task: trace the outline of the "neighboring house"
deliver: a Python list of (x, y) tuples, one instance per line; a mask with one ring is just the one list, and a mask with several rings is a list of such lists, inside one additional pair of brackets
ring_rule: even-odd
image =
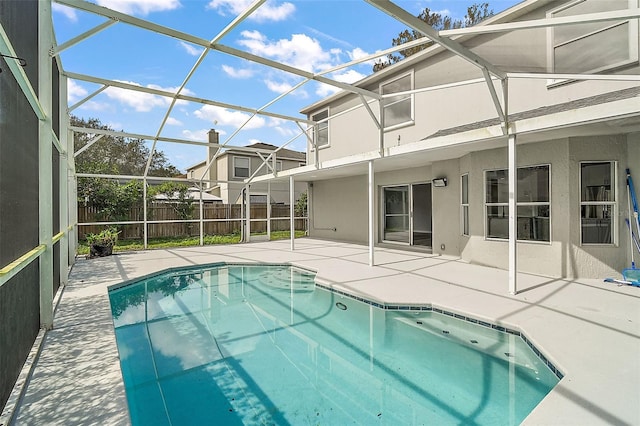
[[(255, 143), (245, 147), (225, 147), (225, 151), (216, 156), (217, 148), (213, 147), (208, 149), (208, 159), (187, 169), (187, 179), (202, 179), (207, 186), (207, 192), (221, 198), (223, 203), (230, 204), (242, 203), (242, 192), (246, 185), (245, 180), (255, 176), (271, 175), (276, 177), (280, 172), (300, 167), (306, 165), (306, 153), (285, 149), (280, 149), (276, 146), (264, 143)], [(276, 180), (270, 183), (253, 182), (249, 185), (250, 203), (265, 204), (270, 196), (271, 203), (280, 203), (289, 204), (289, 179)], [(308, 188), (305, 182), (295, 183), (295, 201)], [(219, 144), (219, 134), (212, 129), (209, 133), (209, 142), (213, 144)]]
[[(317, 122), (308, 151), (308, 166), (294, 179), (309, 182), (310, 236), (363, 243), (369, 242), (369, 178), (373, 174), (374, 244), (421, 247), (436, 254), (454, 255), (473, 263), (508, 269), (509, 201), (508, 171), (510, 153), (517, 158), (517, 270), (549, 276), (602, 278), (616, 275), (630, 264), (629, 236), (625, 222), (627, 212), (626, 167), (640, 180), (640, 92), (638, 56), (638, 18), (555, 27), (459, 36), (455, 40), (500, 70), (507, 70), (509, 136), (505, 136), (498, 109), (505, 113), (501, 80), (493, 79), (498, 107), (493, 99), (481, 68), (436, 44), (357, 83), (358, 87), (378, 95), (399, 94), (379, 101), (342, 91), (305, 108), (302, 113)], [(607, 0), (563, 1), (527, 0), (479, 24), (484, 25), (638, 8), (638, 0)], [(633, 75), (636, 80), (580, 80), (579, 74)]]

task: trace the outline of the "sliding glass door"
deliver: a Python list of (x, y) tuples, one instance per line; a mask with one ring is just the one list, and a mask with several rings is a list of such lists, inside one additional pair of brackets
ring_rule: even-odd
[(421, 184), (390, 186), (383, 188), (384, 216), (383, 240), (389, 242), (405, 243), (405, 244), (428, 247), (432, 247), (432, 216), (431, 183)]

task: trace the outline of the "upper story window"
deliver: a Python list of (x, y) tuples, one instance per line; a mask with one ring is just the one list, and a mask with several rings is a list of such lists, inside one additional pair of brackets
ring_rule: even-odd
[(614, 244), (616, 209), (616, 195), (615, 191), (616, 173), (616, 167), (615, 162), (608, 161), (604, 162), (584, 162), (580, 164), (581, 216), (581, 244)]
[[(552, 71), (556, 73), (592, 73), (605, 71), (633, 63), (638, 61), (638, 20), (625, 20), (623, 21), (607, 21), (554, 27), (548, 30), (550, 35), (549, 59)], [(639, 0), (576, 0), (549, 12), (548, 17), (560, 17), (637, 8)]]
[(329, 110), (327, 109), (316, 114), (312, 115), (311, 119), (317, 123), (314, 127), (314, 133), (313, 131), (315, 147), (320, 148), (324, 147), (329, 146), (329, 120), (328, 122)]
[(283, 162), (280, 160), (276, 160), (276, 171), (278, 172), (283, 170)]
[(380, 92), (383, 96), (395, 93), (401, 93), (396, 96), (391, 96), (383, 98), (384, 123), (385, 129), (391, 128), (411, 123), (413, 123), (413, 115), (414, 95), (411, 93), (404, 93), (413, 90), (413, 74), (409, 73), (383, 83), (380, 86)]
[[(517, 169), (517, 196), (516, 200), (517, 212), (517, 241), (541, 241), (546, 242), (550, 241), (550, 165), (540, 165), (539, 166), (521, 167)], [(509, 237), (508, 225), (509, 205), (508, 169), (486, 171), (485, 178), (486, 234), (487, 238), (505, 239)]]
[(250, 174), (250, 158), (246, 157), (233, 157), (233, 178), (248, 178)]

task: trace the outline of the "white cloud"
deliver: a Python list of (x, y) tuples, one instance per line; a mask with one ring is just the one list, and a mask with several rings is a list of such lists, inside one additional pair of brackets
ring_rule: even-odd
[(86, 89), (78, 84), (73, 80), (69, 79), (68, 82), (67, 89), (68, 101), (75, 102), (85, 97), (89, 93)]
[(204, 142), (208, 140), (208, 136), (207, 134), (209, 130), (210, 129), (191, 130), (186, 129), (182, 130), (182, 136), (190, 140), (199, 141)]
[[(284, 2), (279, 4), (275, 1), (268, 1), (251, 14), (249, 19), (261, 22), (268, 21), (281, 21), (286, 19), (295, 12), (295, 7), (292, 3)], [(216, 10), (223, 16), (227, 14), (238, 15), (246, 10), (252, 2), (252, 0), (211, 0), (208, 4), (208, 8)]]
[[(242, 125), (251, 117), (249, 114), (239, 111), (234, 111), (220, 107), (211, 105), (205, 105), (194, 112), (194, 115), (199, 118), (222, 126), (230, 126), (238, 128)], [(244, 129), (253, 129), (265, 127), (265, 119), (259, 116), (254, 116), (244, 127)]]
[(112, 110), (112, 106), (110, 104), (93, 101), (89, 101), (84, 103), (78, 108), (82, 110), (95, 111), (108, 111)]
[(196, 47), (189, 43), (183, 42), (185, 41), (180, 41), (180, 44), (185, 51), (190, 55), (195, 56), (199, 56), (203, 51), (203, 49), (201, 48)]
[(181, 121), (176, 119), (172, 117), (168, 117), (166, 121), (167, 126), (168, 125), (181, 126), (184, 124)]
[[(147, 112), (156, 107), (168, 107), (171, 103), (172, 99), (169, 97), (156, 95), (148, 93), (114, 87), (110, 87), (103, 92), (111, 99), (118, 101), (133, 108), (139, 112)], [(175, 93), (178, 87), (170, 87), (164, 88), (158, 85), (150, 84), (145, 87)], [(187, 95), (193, 95), (191, 91), (185, 88), (181, 93)], [(142, 87), (139, 83), (123, 81), (121, 82)], [(177, 101), (175, 105), (185, 104), (187, 101)]]
[(336, 93), (341, 90), (340, 88), (323, 83), (320, 83), (317, 87), (316, 91), (315, 92), (318, 96), (322, 97), (326, 97)]
[(254, 71), (250, 69), (246, 68), (236, 68), (226, 65), (222, 65), (222, 70), (228, 75), (233, 78), (240, 79), (246, 79), (250, 78), (254, 75)]
[(318, 41), (304, 34), (293, 34), (290, 39), (282, 39), (275, 41), (270, 41), (263, 35), (257, 31), (243, 31), (241, 34), (243, 38), (238, 41), (240, 45), (246, 47), (250, 53), (265, 57), (308, 71), (315, 71), (326, 68), (326, 64), (331, 62), (331, 53), (324, 51)]
[(284, 82), (280, 82), (280, 83), (272, 81), (273, 80), (265, 80), (265, 84), (266, 84), (268, 89), (276, 93), (280, 94), (284, 93), (288, 91), (292, 88), (292, 85), (288, 83)]
[[(369, 53), (365, 51), (360, 48), (355, 48), (347, 53), (351, 61), (352, 60), (357, 60), (365, 57), (369, 55)], [(363, 64), (373, 66), (378, 59), (382, 60), (386, 60), (386, 56), (380, 56), (380, 57), (368, 60), (369, 61), (362, 62), (359, 64)]]
[[(331, 74), (331, 78), (336, 81), (350, 84), (360, 80), (366, 76), (354, 70), (347, 70), (345, 71), (339, 71)], [(335, 86), (330, 85), (323, 83), (318, 84), (315, 92), (318, 96), (323, 97), (329, 96), (341, 90), (341, 89)]]
[(97, 4), (115, 10), (128, 14), (137, 14), (145, 16), (152, 12), (157, 12), (162, 11), (173, 10), (181, 6), (180, 1), (178, 0), (97, 0)]
[(366, 76), (361, 73), (354, 70), (348, 70), (336, 72), (332, 74), (334, 80), (344, 83), (350, 83), (348, 84), (354, 83), (364, 78)]
[(52, 3), (52, 11), (57, 12), (62, 14), (69, 20), (73, 22), (77, 22), (78, 21), (78, 17), (75, 9), (56, 3)]
[(293, 137), (297, 132), (294, 130), (290, 128), (279, 126), (272, 128), (281, 135), (285, 137)]

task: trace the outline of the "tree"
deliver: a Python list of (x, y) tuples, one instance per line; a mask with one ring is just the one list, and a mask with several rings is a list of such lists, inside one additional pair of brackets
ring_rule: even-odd
[[(472, 26), (486, 19), (494, 14), (493, 10), (489, 10), (489, 3), (477, 3), (467, 7), (467, 13), (463, 20), (453, 20), (448, 16), (444, 16), (436, 12), (432, 12), (429, 8), (425, 8), (417, 17), (438, 31), (442, 30), (455, 29)], [(431, 41), (421, 45), (399, 50), (397, 54), (388, 54), (386, 61), (380, 60), (376, 61), (373, 67), (373, 71), (376, 72), (402, 60), (403, 59), (429, 47), (435, 43)], [(401, 46), (406, 43), (424, 37), (423, 34), (415, 30), (405, 29), (397, 37), (392, 40), (392, 46)]]
[[(150, 151), (141, 139), (106, 135), (75, 158), (76, 172), (92, 174), (132, 175), (140, 176), (144, 174)], [(78, 199), (95, 208), (99, 219), (110, 221), (135, 220), (129, 217), (131, 208), (142, 203), (143, 193), (142, 183), (138, 180), (123, 184), (117, 179), (79, 177), (78, 182)], [(150, 176), (175, 176), (181, 173), (175, 166), (171, 165), (162, 151), (155, 151), (152, 160), (149, 171)], [(99, 119), (91, 118), (86, 120), (71, 115), (70, 122), (72, 126), (94, 129), (107, 130), (113, 130), (108, 126), (101, 123)], [(84, 147), (91, 141), (92, 137), (86, 133), (76, 132), (74, 140), (74, 153)]]
[[(114, 174), (143, 176), (151, 150), (145, 146), (144, 141), (140, 139), (106, 135), (75, 158), (77, 173), (95, 173), (94, 169), (105, 168)], [(180, 175), (180, 171), (170, 163), (163, 152), (156, 150), (153, 155), (148, 175), (165, 177)], [(110, 127), (101, 123), (97, 118), (82, 119), (72, 115), (70, 121), (72, 126), (113, 131)], [(86, 133), (76, 132), (74, 140), (74, 151), (78, 151), (90, 142), (92, 136)]]
[(175, 182), (166, 182), (161, 185), (150, 187), (148, 191), (148, 202), (156, 196), (161, 194), (166, 196), (168, 203), (175, 211), (179, 219), (185, 220), (192, 219), (194, 207), (193, 204), (193, 200), (189, 195), (188, 186), (184, 184)]
[(300, 196), (296, 202), (295, 207), (294, 206), (296, 216), (301, 217), (303, 217), (307, 215), (307, 208), (308, 204), (307, 197), (307, 191), (301, 193)]

